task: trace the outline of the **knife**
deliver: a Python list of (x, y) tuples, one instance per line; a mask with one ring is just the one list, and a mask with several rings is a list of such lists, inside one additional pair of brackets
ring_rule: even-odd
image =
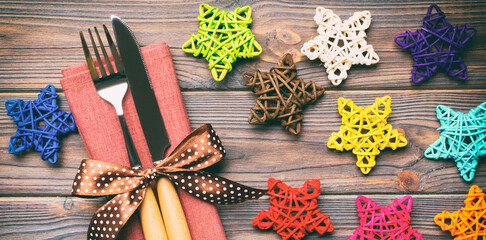
[[(150, 240), (168, 240), (167, 234), (165, 228), (164, 222), (161, 214), (154, 194), (151, 188), (147, 187), (145, 194), (144, 199), (140, 206), (140, 211), (139, 213), (142, 225), (144, 235), (145, 239)], [(142, 165), (139, 159), (128, 132), (123, 131), (126, 142), (130, 163), (131, 167), (135, 169), (142, 169)], [(113, 46), (112, 51), (114, 53), (118, 53), (116, 49), (110, 36), (107, 34), (107, 39), (109, 43), (110, 47)], [(125, 67), (120, 65), (124, 63), (117, 61), (120, 57), (114, 58), (118, 70), (122, 69)], [(126, 128), (126, 124), (124, 118), (121, 119), (124, 120), (119, 122)], [(103, 24), (105, 32), (109, 32), (104, 25)]]
[[(125, 72), (140, 121), (154, 165), (164, 158), (166, 149), (170, 146), (170, 142), (150, 80), (138, 43), (129, 27), (118, 17), (112, 15), (112, 23), (118, 45), (121, 58), (125, 68)], [(160, 178), (157, 182), (157, 187), (161, 212), (165, 223), (165, 229), (170, 240), (191, 239), (189, 230), (181, 204), (176, 191), (171, 182), (166, 178)]]

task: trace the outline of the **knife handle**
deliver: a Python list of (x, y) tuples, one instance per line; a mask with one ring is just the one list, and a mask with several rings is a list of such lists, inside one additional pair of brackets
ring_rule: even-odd
[(125, 141), (124, 140), (126, 147), (130, 164), (132, 168), (137, 169), (141, 169), (142, 167), (140, 160), (135, 148), (134, 147), (133, 141), (129, 132), (125, 119), (123, 115), (118, 115)]
[(144, 236), (145, 240), (168, 240), (168, 238), (163, 219), (160, 212), (158, 204), (152, 189), (149, 185), (148, 185), (144, 199), (140, 207), (140, 217)]
[(184, 213), (183, 209), (176, 190), (174, 186), (169, 179), (165, 177), (161, 177), (157, 182), (157, 187), (158, 197), (160, 205), (160, 210), (165, 220), (165, 225), (168, 237), (171, 240), (192, 240), (189, 229)]

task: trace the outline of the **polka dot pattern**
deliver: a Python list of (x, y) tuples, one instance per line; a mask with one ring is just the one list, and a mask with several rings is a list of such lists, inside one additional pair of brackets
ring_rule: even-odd
[(182, 172), (167, 174), (169, 178), (175, 185), (201, 200), (214, 204), (235, 204), (251, 199), (256, 199), (264, 195), (268, 190), (257, 189), (249, 187), (227, 179), (204, 172), (194, 172), (188, 171), (186, 172)]
[(146, 182), (144, 178), (153, 179), (157, 176), (153, 170), (150, 176), (144, 176), (147, 175), (146, 171), (135, 170), (125, 166), (112, 163), (90, 160), (83, 160), (74, 180), (72, 191), (74, 195), (92, 196), (109, 195), (113, 195), (128, 192), (138, 188)]
[[(205, 124), (195, 130), (172, 152), (170, 156), (169, 156), (157, 166), (166, 166), (179, 168), (183, 168), (195, 171), (206, 168), (220, 161), (225, 156), (225, 150), (218, 136), (209, 124)], [(189, 139), (191, 141), (185, 141)]]
[(109, 201), (95, 213), (91, 220), (87, 239), (116, 239), (116, 237), (122, 228), (135, 211), (140, 205), (144, 198), (146, 188), (131, 191), (123, 194), (119, 194)]
[(144, 171), (131, 169), (125, 166), (116, 164), (92, 160), (83, 160), (74, 181), (72, 190), (74, 195), (95, 196), (118, 194), (97, 211), (92, 218), (89, 227), (87, 239), (115, 239), (119, 232), (144, 199), (146, 188), (152, 179), (155, 179), (157, 174), (155, 170), (151, 169)]
[(220, 161), (225, 156), (225, 151), (220, 140), (215, 132), (208, 123), (195, 130), (187, 137), (176, 148), (170, 156), (163, 160), (154, 168), (143, 170), (137, 170), (121, 165), (93, 160), (83, 160), (74, 180), (72, 191), (74, 195), (83, 196), (96, 196), (117, 195), (96, 212), (91, 221), (88, 233), (88, 239), (115, 239), (119, 232), (144, 199), (145, 192), (151, 181), (162, 175), (167, 176), (175, 185), (196, 197), (204, 201), (215, 204), (232, 204), (258, 198), (265, 194), (267, 190), (255, 189), (199, 170), (206, 168)]

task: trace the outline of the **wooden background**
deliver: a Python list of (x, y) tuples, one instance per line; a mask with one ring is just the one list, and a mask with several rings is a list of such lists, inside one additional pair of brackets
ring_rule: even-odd
[[(335, 232), (326, 235), (325, 239), (343, 239), (351, 234), (358, 225), (355, 203), (356, 195), (361, 194), (372, 198), (382, 205), (390, 204), (396, 198), (411, 194), (414, 199), (412, 225), (428, 239), (451, 239), (450, 235), (434, 224), (433, 217), (444, 210), (455, 211), (461, 207), (470, 186), (476, 184), (486, 190), (486, 170), (485, 157), (481, 158), (474, 181), (468, 184), (461, 178), (453, 160), (426, 160), (422, 153), (439, 135), (435, 109), (438, 104), (445, 104), (459, 111), (467, 111), (486, 100), (486, 5), (485, 1), (435, 1), (446, 13), (448, 21), (454, 25), (467, 23), (477, 28), (478, 33), (462, 54), (468, 67), (469, 78), (465, 81), (451, 79), (441, 72), (419, 86), (410, 82), (412, 61), (409, 53), (400, 49), (393, 41), (395, 35), (408, 30), (413, 31), (420, 27), (430, 2), (424, 1), (389, 1), (385, 0), (355, 1), (216, 1), (206, 2), (225, 10), (232, 10), (238, 6), (250, 5), (253, 10), (252, 30), (264, 50), (263, 54), (253, 59), (238, 61), (224, 81), (216, 82), (212, 80), (205, 60), (181, 52), (180, 47), (198, 28), (197, 18), (200, 1), (137, 1), (99, 2), (46, 0), (42, 2), (21, 1), (0, 1), (0, 138), (0, 239), (84, 239), (92, 213), (107, 199), (103, 198), (80, 198), (71, 196), (71, 184), (80, 161), (87, 156), (78, 134), (72, 134), (64, 139), (59, 163), (55, 165), (42, 161), (36, 151), (17, 156), (9, 154), (7, 149), (10, 138), (17, 129), (2, 104), (9, 99), (35, 100), (39, 89), (53, 83), (59, 91), (61, 108), (66, 111), (70, 110), (60, 87), (61, 69), (85, 62), (77, 32), (105, 23), (109, 25), (110, 14), (115, 14), (127, 21), (143, 46), (166, 40), (170, 47), (192, 128), (210, 122), (222, 138), (229, 154), (215, 169), (220, 175), (254, 187), (265, 188), (268, 177), (280, 179), (295, 187), (300, 187), (306, 179), (320, 178), (323, 192), (319, 199), (320, 209), (330, 216), (335, 228)], [(241, 77), (243, 72), (256, 69), (268, 70), (288, 50), (297, 55), (298, 74), (302, 79), (315, 81), (326, 88), (326, 94), (315, 104), (306, 108), (302, 132), (298, 137), (289, 134), (277, 123), (260, 126), (247, 124), (248, 111), (254, 104), (254, 98)], [(298, 52), (304, 43), (317, 35), (317, 27), (313, 19), (317, 6), (329, 8), (346, 20), (356, 11), (369, 10), (373, 18), (367, 39), (380, 57), (380, 63), (370, 67), (354, 66), (349, 72), (349, 77), (339, 87), (331, 86), (321, 62), (309, 60)], [(377, 159), (377, 165), (368, 176), (363, 176), (355, 165), (356, 157), (350, 152), (333, 152), (325, 146), (332, 132), (339, 129), (341, 119), (337, 111), (337, 98), (342, 97), (352, 98), (357, 105), (368, 105), (384, 95), (392, 96), (392, 112), (389, 122), (396, 128), (403, 128), (409, 141), (408, 147), (394, 151), (384, 149)], [(268, 196), (261, 199), (232, 206), (218, 207), (228, 239), (281, 239), (271, 231), (260, 231), (250, 224), (260, 210), (269, 208)], [(323, 239), (318, 235), (312, 234), (305, 239)]]

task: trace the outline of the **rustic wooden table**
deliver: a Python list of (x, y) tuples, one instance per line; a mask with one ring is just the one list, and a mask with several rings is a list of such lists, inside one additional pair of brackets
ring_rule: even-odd
[[(405, 31), (418, 29), (430, 3), (421, 1), (309, 1), (305, 2), (283, 1), (217, 1), (208, 3), (224, 10), (232, 10), (238, 6), (252, 5), (253, 13), (252, 31), (265, 51), (254, 59), (238, 61), (224, 81), (216, 82), (212, 80), (205, 60), (183, 53), (180, 47), (198, 28), (197, 14), (200, 1), (181, 2), (175, 1), (119, 1), (115, 3), (47, 0), (39, 3), (33, 2), (0, 1), (0, 100), (2, 104), (9, 99), (34, 100), (40, 88), (53, 83), (59, 91), (61, 109), (68, 111), (68, 106), (60, 86), (61, 69), (85, 62), (77, 32), (105, 23), (109, 24), (110, 14), (115, 14), (125, 19), (132, 28), (142, 46), (165, 41), (170, 47), (192, 128), (210, 122), (218, 132), (226, 146), (228, 155), (214, 170), (223, 176), (254, 187), (265, 188), (268, 177), (280, 179), (295, 187), (300, 187), (305, 180), (320, 178), (323, 193), (319, 198), (320, 209), (330, 216), (336, 230), (324, 239), (343, 239), (354, 231), (358, 225), (355, 200), (359, 194), (371, 197), (384, 206), (405, 195), (413, 195), (412, 226), (429, 239), (451, 239), (450, 235), (434, 224), (433, 217), (444, 210), (454, 211), (461, 208), (470, 185), (475, 184), (486, 190), (486, 165), (482, 157), (473, 183), (467, 183), (460, 177), (455, 163), (450, 160), (430, 160), (423, 157), (424, 150), (439, 137), (435, 106), (445, 104), (459, 111), (467, 111), (486, 100), (486, 1), (436, 1), (452, 24), (469, 24), (477, 28), (477, 35), (463, 53), (469, 72), (467, 81), (453, 80), (440, 71), (422, 85), (414, 85), (410, 82), (412, 61), (410, 54), (400, 49), (393, 41), (395, 35)], [(78, 134), (71, 134), (63, 140), (60, 160), (55, 166), (41, 160), (38, 152), (30, 152), (17, 156), (9, 154), (7, 149), (10, 137), (16, 133), (15, 125), (2, 105), (0, 112), (0, 239), (85, 239), (88, 224), (93, 212), (107, 199), (103, 198), (81, 198), (71, 196), (71, 184), (81, 159), (88, 157)], [(302, 133), (297, 137), (289, 134), (277, 123), (260, 126), (247, 124), (248, 111), (254, 104), (254, 96), (244, 84), (242, 73), (256, 68), (266, 70), (275, 65), (280, 56), (289, 51), (297, 55), (298, 74), (302, 79), (315, 81), (326, 88), (326, 93), (316, 104), (306, 107)], [(317, 27), (313, 19), (317, 5), (330, 8), (344, 20), (356, 11), (369, 10), (373, 17), (367, 40), (373, 45), (381, 60), (378, 64), (369, 67), (353, 66), (349, 72), (349, 78), (338, 87), (332, 86), (322, 65), (317, 61), (310, 61), (299, 52), (304, 42), (316, 36)], [(385, 150), (379, 155), (376, 166), (368, 176), (363, 175), (355, 165), (355, 156), (350, 152), (335, 152), (325, 147), (329, 136), (339, 129), (341, 119), (337, 110), (337, 98), (342, 97), (352, 98), (358, 105), (370, 105), (376, 97), (392, 96), (392, 112), (389, 122), (396, 128), (403, 128), (409, 141), (408, 146), (397, 151)], [(261, 210), (269, 207), (268, 196), (258, 200), (218, 208), (228, 239), (280, 239), (273, 231), (261, 231), (251, 225), (252, 220)], [(322, 239), (318, 235), (312, 234), (305, 239)]]

